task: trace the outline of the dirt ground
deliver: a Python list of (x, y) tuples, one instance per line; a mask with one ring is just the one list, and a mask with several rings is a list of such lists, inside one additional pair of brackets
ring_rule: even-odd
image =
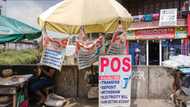
[[(174, 106), (170, 101), (161, 99), (136, 99), (138, 100), (133, 100), (131, 103), (131, 107), (174, 107)], [(70, 104), (63, 106), (66, 107), (98, 107), (98, 101), (96, 100), (86, 100), (82, 99), (84, 100), (79, 99), (79, 100), (72, 101), (73, 103), (74, 104)]]

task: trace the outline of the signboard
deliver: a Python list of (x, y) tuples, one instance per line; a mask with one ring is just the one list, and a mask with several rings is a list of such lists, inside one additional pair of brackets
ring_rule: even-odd
[(100, 54), (101, 54), (101, 50), (103, 47), (104, 40), (103, 36), (100, 36), (99, 38), (92, 42), (88, 43), (89, 42), (83, 43), (82, 43), (78, 41), (77, 44), (77, 48), (78, 48), (77, 50), (78, 56), (77, 60), (78, 58), (78, 63), (80, 71), (82, 69), (84, 69), (90, 67), (93, 63), (97, 61)]
[(78, 59), (78, 63), (80, 71), (82, 69), (84, 69), (90, 67), (95, 61), (96, 63), (97, 58), (98, 60), (99, 53), (99, 49), (95, 50), (97, 49), (86, 50), (88, 49), (82, 48), (79, 50)]
[(161, 9), (160, 11), (160, 15), (159, 26), (176, 26), (177, 24), (177, 9), (175, 8), (173, 9)]
[(47, 47), (44, 51), (41, 61), (42, 64), (49, 66), (56, 69), (60, 71), (61, 69), (64, 57), (63, 51), (59, 50), (55, 50), (48, 48)]
[(183, 38), (187, 38), (188, 33), (187, 32), (187, 28), (185, 27), (177, 27), (176, 30), (175, 38), (178, 39)]
[(190, 12), (187, 17), (187, 26), (188, 36), (190, 36)]
[(99, 107), (130, 107), (131, 97), (131, 83), (132, 71), (131, 58), (130, 56), (122, 55), (115, 55), (111, 56), (107, 55), (109, 56), (101, 56), (99, 59), (99, 100)]
[(175, 28), (160, 28), (158, 29), (151, 29), (139, 30), (135, 31), (136, 40), (137, 39), (147, 39), (145, 40), (150, 39), (168, 39), (176, 37), (175, 36)]
[(61, 71), (61, 69), (63, 62), (65, 54), (65, 48), (67, 44), (68, 40), (66, 39), (59, 40), (52, 38), (48, 36), (46, 36), (42, 39), (44, 39), (43, 42), (44, 50), (42, 56), (40, 64), (41, 62), (41, 64), (49, 66), (58, 70)]
[(135, 40), (135, 36), (134, 31), (128, 31), (126, 32), (127, 40)]

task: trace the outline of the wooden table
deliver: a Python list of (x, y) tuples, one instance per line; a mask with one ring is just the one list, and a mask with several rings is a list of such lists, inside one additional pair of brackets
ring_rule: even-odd
[(9, 78), (0, 78), (0, 95), (12, 95), (13, 97), (13, 107), (16, 107), (17, 99), (16, 95), (17, 93), (17, 88), (19, 87), (23, 88), (27, 88), (28, 87), (23, 87), (32, 76), (32, 74), (27, 74), (29, 75), (15, 75)]

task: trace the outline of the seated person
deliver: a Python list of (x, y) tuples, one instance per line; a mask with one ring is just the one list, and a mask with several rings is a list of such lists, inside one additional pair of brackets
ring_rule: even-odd
[(179, 99), (181, 100), (185, 99), (187, 98), (185, 97), (190, 95), (190, 81), (189, 83), (190, 79), (190, 76), (186, 74), (184, 74), (179, 71), (177, 72), (176, 72), (174, 76), (173, 89), (173, 94), (171, 96), (175, 103), (176, 103), (175, 99)]
[(34, 93), (35, 95), (39, 96), (40, 99), (39, 104), (43, 104), (44, 103), (46, 99), (46, 95), (44, 94), (42, 90), (45, 88), (54, 84), (54, 82), (53, 78), (56, 70), (52, 68), (44, 69), (44, 67), (40, 66), (38, 66), (36, 70), (35, 68), (35, 75), (33, 76), (29, 82), (29, 91), (30, 93)]
[(185, 95), (190, 96), (190, 75), (184, 75), (182, 79), (182, 84), (181, 88)]

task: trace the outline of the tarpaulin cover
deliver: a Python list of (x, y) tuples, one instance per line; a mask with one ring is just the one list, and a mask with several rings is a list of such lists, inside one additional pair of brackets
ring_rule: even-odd
[(28, 25), (14, 19), (4, 16), (0, 16), (0, 43), (12, 42), (16, 42), (20, 41), (24, 39), (32, 40), (37, 38), (41, 36), (41, 31)]

